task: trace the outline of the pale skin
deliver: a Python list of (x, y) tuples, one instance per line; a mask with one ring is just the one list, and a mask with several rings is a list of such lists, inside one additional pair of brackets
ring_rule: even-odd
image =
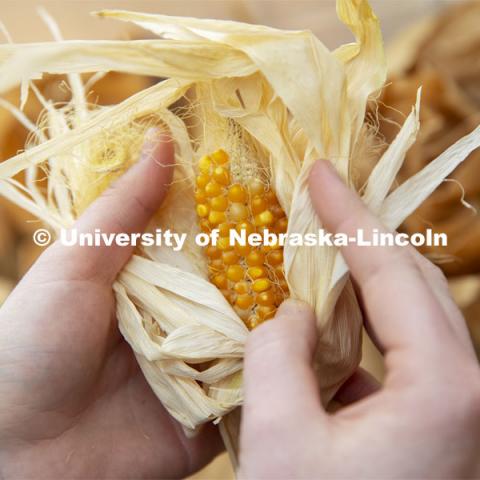
[[(322, 409), (311, 362), (315, 341), (314, 317), (307, 305), (286, 301), (274, 320), (259, 327), (248, 338), (245, 361), (245, 404), (241, 436), (240, 473), (241, 478), (380, 478), (473, 477), (480, 474), (478, 447), (480, 440), (480, 373), (463, 319), (448, 293), (445, 280), (436, 268), (414, 252), (406, 249), (361, 249), (349, 247), (342, 252), (357, 284), (372, 335), (385, 353), (388, 374), (383, 388), (360, 369), (341, 389), (336, 399), (347, 407), (332, 415)], [(66, 247), (56, 244), (47, 249), (0, 309), (0, 478), (180, 478), (201, 468), (221, 450), (221, 442), (215, 427), (207, 427), (195, 439), (188, 439), (153, 394), (142, 375), (129, 348), (117, 331), (112, 283), (133, 252), (129, 247), (100, 248)], [(81, 231), (142, 232), (162, 201), (171, 179), (173, 158), (172, 144), (158, 136), (150, 136), (144, 157), (82, 215), (76, 226)], [(312, 201), (324, 224), (332, 231), (378, 227), (379, 223), (324, 162), (317, 162), (310, 177)]]
[[(250, 335), (245, 356), (245, 400), (241, 441), (240, 478), (283, 479), (311, 478), (374, 479), (478, 478), (480, 474), (480, 372), (464, 320), (449, 294), (446, 281), (440, 270), (411, 248), (368, 248), (351, 245), (341, 250), (354, 278), (372, 336), (385, 355), (387, 374), (382, 389), (360, 370), (340, 391), (336, 398), (346, 406), (334, 414), (328, 414), (321, 406), (317, 383), (311, 364), (316, 335), (314, 314), (306, 305), (294, 302), (284, 302), (274, 321), (262, 325)], [(314, 208), (328, 230), (353, 235), (359, 227), (366, 231), (384, 228), (351, 190), (347, 188), (327, 162), (321, 161), (315, 164), (310, 175), (310, 192)]]
[[(188, 440), (178, 423), (171, 418), (148, 386), (129, 347), (117, 330), (112, 282), (132, 253), (132, 248), (101, 248), (67, 247), (55, 244), (46, 250), (5, 303), (0, 312), (0, 478), (46, 478), (51, 479), (84, 478), (179, 478), (194, 472), (210, 461), (222, 448), (216, 428), (211, 426), (194, 439)], [(107, 232), (142, 232), (162, 201), (172, 175), (173, 147), (165, 138), (152, 138), (143, 150), (148, 153), (90, 208), (86, 211), (77, 224), (78, 231), (93, 231), (96, 227)]]

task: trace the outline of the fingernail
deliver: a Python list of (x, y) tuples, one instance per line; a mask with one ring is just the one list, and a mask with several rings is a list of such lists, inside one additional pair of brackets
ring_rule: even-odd
[(155, 154), (157, 148), (162, 144), (167, 142), (171, 140), (167, 133), (158, 127), (151, 127), (145, 131), (144, 137), (140, 155), (140, 162), (149, 161)]
[(159, 140), (159, 135), (160, 133), (158, 129), (154, 127), (152, 127), (145, 132), (141, 149), (139, 161), (144, 162), (150, 161), (158, 144)]
[(146, 131), (144, 135), (144, 143), (158, 143), (159, 139), (161, 135), (161, 130), (157, 127), (151, 127), (146, 130)]

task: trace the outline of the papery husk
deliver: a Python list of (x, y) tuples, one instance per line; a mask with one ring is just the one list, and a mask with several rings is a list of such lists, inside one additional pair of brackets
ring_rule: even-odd
[[(0, 165), (0, 193), (35, 214), (55, 230), (69, 225), (102, 190), (134, 161), (129, 132), (156, 125), (169, 130), (175, 145), (177, 168), (168, 196), (150, 226), (190, 234), (184, 249), (178, 253), (164, 247), (146, 248), (132, 257), (114, 285), (120, 330), (133, 349), (146, 378), (166, 409), (188, 429), (193, 430), (207, 421), (218, 421), (242, 403), (241, 372), (247, 328), (221, 294), (208, 280), (205, 258), (192, 237), (197, 231), (193, 197), (195, 164), (199, 156), (221, 147), (230, 153), (234, 165), (257, 168), (274, 190), (289, 219), (288, 232), (315, 234), (322, 224), (313, 211), (306, 185), (310, 168), (317, 158), (328, 158), (351, 186), (356, 168), (361, 162), (359, 144), (366, 144), (365, 114), (368, 101), (383, 88), (386, 70), (379, 23), (366, 0), (338, 0), (338, 16), (353, 32), (357, 41), (331, 52), (308, 31), (283, 31), (267, 27), (230, 22), (113, 11), (100, 12), (101, 16), (132, 22), (161, 36), (162, 40), (108, 42), (68, 42), (0, 46), (0, 93), (23, 81), (23, 102), (28, 92), (28, 81), (45, 73), (67, 73), (71, 75), (113, 69), (169, 78), (112, 107), (94, 108), (87, 105), (77, 89), (74, 109), (49, 109), (49, 124), (55, 126), (48, 138)], [(315, 248), (286, 245), (284, 266), (291, 297), (308, 302), (316, 311), (319, 338), (315, 361), (323, 401), (326, 406), (340, 386), (359, 365), (362, 317), (345, 264), (336, 248), (326, 246)], [(397, 136), (378, 161), (364, 189), (364, 201), (392, 228), (396, 228), (480, 142), (478, 129), (438, 158), (433, 164), (392, 191), (394, 179), (419, 128), (419, 100)], [(48, 197), (44, 199), (34, 192), (35, 169), (46, 167), (50, 176)], [(98, 147), (112, 135), (121, 140), (115, 158), (106, 159)], [(32, 170), (26, 191), (10, 179), (27, 168)], [(237, 420), (226, 428), (228, 445), (234, 450)], [(185, 108), (177, 108), (181, 99)]]

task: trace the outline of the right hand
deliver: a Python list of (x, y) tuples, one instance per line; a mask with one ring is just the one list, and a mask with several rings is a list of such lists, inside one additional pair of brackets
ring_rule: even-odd
[[(449, 294), (447, 284), (441, 271), (411, 248), (389, 247), (361, 247), (351, 244), (341, 250), (358, 288), (373, 338), (384, 353), (387, 373), (382, 389), (360, 369), (341, 389), (335, 398), (346, 406), (333, 414), (328, 414), (321, 406), (318, 386), (311, 363), (316, 343), (315, 319), (312, 310), (301, 302), (287, 301), (280, 308), (275, 319), (260, 326), (250, 334), (245, 357), (245, 399), (242, 424), (240, 462), (240, 475), (244, 478), (278, 479), (307, 478), (463, 478), (480, 476), (480, 371), (464, 320)], [(313, 205), (328, 231), (354, 235), (359, 228), (385, 230), (356, 194), (347, 188), (330, 165), (321, 160), (314, 165), (310, 177), (310, 188)]]

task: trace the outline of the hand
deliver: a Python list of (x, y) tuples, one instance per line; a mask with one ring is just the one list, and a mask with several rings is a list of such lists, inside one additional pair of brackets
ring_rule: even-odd
[[(165, 478), (182, 477), (202, 467), (219, 451), (221, 443), (214, 427), (205, 428), (199, 436), (188, 440), (180, 427), (169, 415), (150, 389), (138, 367), (131, 349), (121, 337), (117, 329), (112, 282), (132, 254), (132, 247), (69, 247), (56, 243), (43, 253), (0, 310), (0, 478), (62, 478)], [(172, 173), (173, 149), (171, 142), (155, 133), (149, 135), (140, 160), (90, 207), (77, 222), (76, 229), (85, 233), (98, 228), (105, 233), (142, 232), (164, 197)]]
[[(480, 473), (480, 372), (463, 318), (449, 295), (446, 282), (441, 272), (412, 249), (396, 247), (360, 247), (352, 244), (341, 250), (357, 286), (374, 339), (385, 353), (387, 373), (384, 385), (381, 389), (362, 371), (357, 372), (342, 388), (335, 398), (345, 406), (334, 414), (327, 414), (321, 405), (318, 388), (311, 364), (315, 343), (314, 314), (305, 304), (288, 301), (279, 309), (276, 318), (253, 331), (248, 340), (244, 369), (245, 395), (241, 440), (240, 469), (242, 478), (282, 479), (305, 478), (413, 478), (417, 479), (478, 477)], [(367, 233), (373, 229), (386, 230), (354, 193), (347, 188), (328, 164), (322, 161), (315, 163), (310, 176), (310, 191), (313, 204), (328, 231), (354, 235), (360, 227)]]

